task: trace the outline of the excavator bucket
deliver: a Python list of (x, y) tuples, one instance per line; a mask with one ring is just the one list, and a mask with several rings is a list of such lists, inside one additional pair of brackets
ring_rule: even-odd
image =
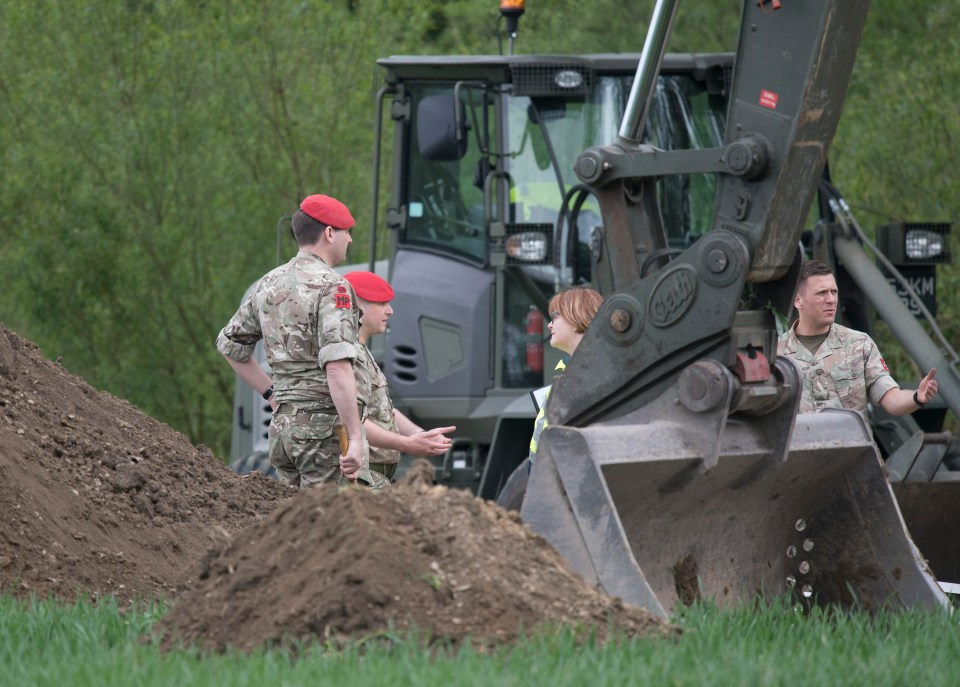
[(960, 481), (938, 481), (934, 482), (898, 482), (891, 485), (912, 538), (938, 580), (957, 586), (960, 582), (960, 539), (951, 535), (951, 525), (957, 521), (960, 504)]
[(761, 595), (791, 594), (801, 603), (877, 609), (884, 607), (942, 607), (947, 601), (909, 536), (867, 427), (859, 415), (844, 410), (798, 415), (784, 455), (778, 455), (756, 424), (731, 414), (716, 445), (690, 431), (698, 423), (670, 389), (638, 414), (582, 428), (551, 426), (544, 432), (522, 507), (522, 518), (560, 551), (579, 574), (612, 594), (664, 617), (679, 604), (706, 596), (723, 605), (752, 600)]

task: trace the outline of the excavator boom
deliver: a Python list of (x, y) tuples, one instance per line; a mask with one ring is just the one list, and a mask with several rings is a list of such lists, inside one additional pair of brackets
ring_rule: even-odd
[[(551, 393), (547, 408), (548, 427), (542, 435), (521, 511), (524, 519), (564, 554), (575, 569), (611, 593), (661, 614), (702, 594), (727, 603), (785, 591), (808, 603), (940, 607), (946, 600), (907, 533), (867, 426), (856, 412), (837, 411), (797, 416), (800, 386), (794, 364), (777, 358), (773, 309), (788, 313), (800, 263), (799, 238), (836, 130), (869, 5), (866, 0), (744, 1), (724, 146), (708, 151), (663, 151), (639, 144), (652, 70), (658, 69), (677, 2), (658, 2), (619, 140), (581, 154), (575, 170), (600, 200), (606, 253), (596, 280), (610, 293)], [(657, 203), (656, 180), (664, 175), (719, 172), (713, 229), (671, 261)]]

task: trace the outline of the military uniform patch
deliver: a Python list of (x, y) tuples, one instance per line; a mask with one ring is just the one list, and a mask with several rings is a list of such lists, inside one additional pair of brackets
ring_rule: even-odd
[(335, 307), (339, 309), (349, 309), (351, 306), (351, 302), (350, 297), (348, 293), (337, 293), (335, 296)]

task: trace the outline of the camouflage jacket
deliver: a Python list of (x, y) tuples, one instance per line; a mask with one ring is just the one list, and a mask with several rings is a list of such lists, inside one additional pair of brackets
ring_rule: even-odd
[[(360, 345), (360, 353), (355, 364), (355, 374), (357, 381), (358, 392), (362, 395), (367, 394), (367, 400), (364, 419), (369, 419), (380, 427), (398, 435), (399, 431), (385, 376), (366, 346)], [(370, 445), (370, 462), (390, 464), (399, 462), (400, 454), (398, 450), (381, 448)]]
[(790, 330), (781, 335), (778, 344), (778, 354), (790, 358), (798, 368), (802, 382), (800, 412), (814, 412), (827, 408), (844, 408), (860, 412), (865, 418), (868, 399), (877, 405), (888, 391), (900, 387), (891, 375), (876, 345), (868, 335), (836, 324), (832, 325), (827, 337), (813, 356), (797, 339), (795, 322)]
[[(257, 342), (262, 338), (278, 403), (293, 403), (300, 407), (310, 406), (317, 410), (335, 411), (324, 367), (328, 362), (345, 359), (355, 360), (363, 347), (359, 342), (358, 306), (352, 286), (315, 254), (301, 250), (293, 259), (265, 275), (218, 336), (217, 350), (240, 363), (249, 359)], [(361, 393), (358, 402), (365, 399)]]

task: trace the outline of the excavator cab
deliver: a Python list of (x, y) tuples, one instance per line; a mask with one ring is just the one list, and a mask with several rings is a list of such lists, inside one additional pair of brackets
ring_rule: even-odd
[[(423, 427), (457, 425), (454, 449), (434, 461), (437, 482), (472, 490), (484, 498), (495, 499), (510, 474), (526, 457), (536, 411), (529, 392), (551, 383), (560, 354), (545, 344), (548, 300), (557, 291), (575, 284), (599, 286), (613, 256), (608, 248), (599, 203), (573, 171), (580, 151), (613, 139), (632, 87), (641, 54), (573, 55), (397, 56), (380, 59), (386, 82), (378, 95), (377, 151), (390, 149), (391, 181), (383, 214), (373, 205), (370, 255), (386, 254), (389, 259), (345, 268), (373, 269), (390, 281), (395, 291), (394, 316), (385, 336), (374, 337), (372, 350), (385, 371), (395, 404)], [(643, 140), (664, 150), (711, 149), (722, 143), (733, 62), (733, 53), (666, 55), (660, 71)], [(667, 251), (679, 253), (711, 229), (716, 171), (664, 176), (655, 188), (667, 233)], [(265, 460), (269, 406), (241, 380), (237, 383), (231, 463), (238, 471), (271, 471)], [(375, 197), (380, 198), (380, 155), (373, 174)], [(399, 475), (412, 460), (402, 458)]]
[[(599, 204), (573, 171), (580, 151), (613, 138), (631, 90), (640, 55), (532, 55), (433, 57), (401, 56), (380, 59), (387, 80), (381, 95), (393, 123), (393, 179), (386, 219), (395, 312), (384, 340), (383, 366), (395, 403), (422, 426), (457, 425), (454, 450), (434, 463), (438, 482), (469, 488), (484, 498), (494, 499), (513, 470), (525, 459), (536, 412), (529, 392), (550, 383), (560, 354), (545, 344), (548, 299), (557, 291), (577, 283), (594, 285), (610, 261)], [(659, 77), (645, 140), (664, 149), (713, 148), (722, 142), (732, 54), (667, 56)], [(682, 250), (710, 229), (717, 174), (706, 172), (666, 176), (655, 190), (670, 229), (670, 249)], [(374, 216), (372, 244), (385, 240)]]

